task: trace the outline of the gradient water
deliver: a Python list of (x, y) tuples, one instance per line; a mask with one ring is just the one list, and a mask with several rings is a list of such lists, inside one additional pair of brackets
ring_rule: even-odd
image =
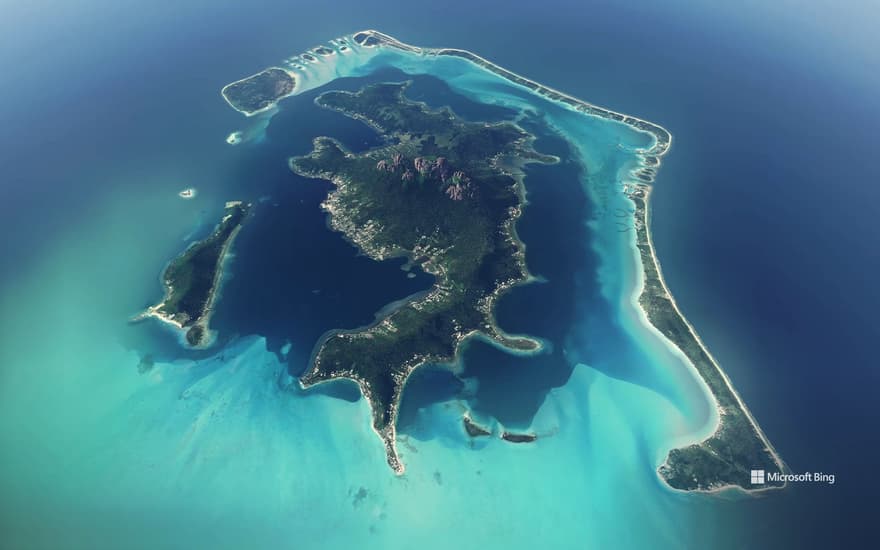
[[(330, 15), (309, 7), (212, 11), (201, 5), (134, 18), (120, 8), (97, 4), (75, 13), (32, 16), (11, 10), (2, 67), (18, 85), (3, 91), (4, 228), (16, 238), (4, 240), (2, 305), (3, 492), (2, 524), (18, 546), (77, 541), (87, 545), (277, 542), (306, 547), (317, 531), (328, 546), (341, 546), (341, 537), (386, 542), (407, 527), (406, 540), (427, 545), (546, 540), (552, 546), (705, 545), (737, 547), (768, 542), (829, 541), (848, 516), (855, 525), (872, 486), (867, 467), (876, 453), (876, 432), (866, 428), (869, 380), (877, 381), (868, 349), (877, 297), (865, 276), (878, 267), (871, 212), (876, 210), (866, 132), (878, 113), (868, 99), (876, 84), (857, 70), (877, 60), (851, 43), (817, 53), (794, 34), (766, 34), (764, 24), (734, 18), (711, 40), (698, 30), (719, 20), (693, 9), (687, 17), (558, 4), (555, 16), (508, 6), (491, 34), (475, 6), (426, 9), (350, 6)], [(224, 135), (245, 123), (216, 96), (220, 85), (305, 47), (369, 25), (418, 44), (465, 46), (522, 73), (598, 103), (665, 124), (676, 136), (676, 147), (665, 163), (655, 196), (657, 244), (674, 293), (729, 372), (781, 453), (794, 469), (837, 469), (837, 486), (794, 489), (783, 496), (735, 502), (665, 493), (644, 458), (675, 426), (668, 419), (689, 402), (629, 384), (619, 371), (575, 368), (566, 385), (552, 392), (534, 422), (539, 429), (570, 426), (531, 449), (492, 444), (475, 452), (462, 445), (453, 401), (415, 409), (411, 432), (419, 453), (407, 453), (410, 481), (397, 485), (388, 478), (366, 421), (365, 405), (331, 396), (276, 393), (279, 362), (260, 339), (240, 339), (221, 362), (195, 356), (138, 377), (132, 344), (118, 322), (157, 297), (157, 268), (183, 245), (182, 237), (205, 228), (227, 196), (256, 188), (250, 168), (272, 155), (262, 146), (229, 148)], [(732, 49), (736, 32), (750, 32), (767, 54)], [(195, 202), (178, 201), (175, 192), (192, 184), (204, 191)], [(480, 472), (434, 467), (483, 460)], [(581, 447), (568, 468), (553, 450)], [(442, 32), (426, 22), (441, 15), (456, 29)], [(552, 529), (543, 529), (540, 511), (552, 511)], [(810, 78), (809, 63), (823, 67), (823, 79)], [(537, 263), (532, 269), (550, 275), (554, 266)], [(335, 479), (311, 473), (337, 467)], [(743, 211), (766, 202), (743, 224)], [(521, 40), (527, 29), (548, 39)], [(591, 468), (600, 465), (608, 475), (594, 479)], [(559, 36), (579, 37), (560, 50)], [(383, 13), (394, 13), (396, 24), (383, 24)], [(511, 506), (485, 513), (497, 500)], [(569, 387), (589, 388), (589, 400)], [(478, 402), (493, 406), (478, 387)], [(333, 529), (318, 518), (339, 520)], [(300, 342), (290, 353), (308, 353)], [(850, 451), (857, 436), (863, 449)], [(805, 211), (817, 222), (803, 224)]]

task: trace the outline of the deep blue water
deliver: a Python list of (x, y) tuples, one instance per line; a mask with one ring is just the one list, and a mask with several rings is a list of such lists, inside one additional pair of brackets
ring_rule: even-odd
[[(368, 266), (346, 242), (322, 234), (323, 216), (314, 208), (327, 187), (299, 180), (285, 168), (285, 157), (307, 148), (308, 125), (332, 125), (333, 132), (370, 144), (371, 133), (338, 117), (303, 109), (286, 121), (284, 111), (268, 128), (266, 146), (229, 149), (222, 138), (242, 123), (240, 115), (224, 107), (217, 91), (224, 83), (329, 38), (371, 25), (415, 44), (466, 47), (517, 71), (585, 99), (663, 124), (676, 138), (655, 185), (653, 227), (666, 278), (681, 307), (730, 376), (769, 437), (792, 469), (837, 473), (834, 487), (798, 487), (751, 503), (707, 502), (707, 529), (717, 531), (719, 547), (768, 540), (794, 547), (856, 546), (870, 532), (870, 506), (878, 486), (871, 469), (880, 456), (872, 403), (879, 376), (875, 351), (880, 293), (873, 281), (880, 265), (874, 129), (880, 124), (877, 41), (867, 26), (878, 17), (876, 5), (854, 6), (846, 16), (817, 1), (807, 6), (751, 7), (738, 13), (708, 12), (691, 3), (585, 6), (565, 0), (530, 6), (490, 1), (482, 5), (466, 2), (423, 7), (337, 2), (332, 9), (275, 2), (227, 8), (198, 2), (169, 9), (98, 1), (76, 8), (10, 7), (0, 26), (0, 68), (8, 85), (0, 89), (0, 171), (5, 200), (0, 205), (5, 238), (0, 282), (10, 287), (27, 275), (45, 251), (84, 220), (103, 215), (100, 198), (153, 187), (174, 191), (195, 182), (222, 191), (188, 227), (211, 222), (229, 194), (256, 200), (271, 190), (253, 225), (241, 233), (238, 255), (216, 323), (221, 332), (233, 316), (243, 332), (266, 334), (275, 348), (290, 334), (368, 322), (381, 304), (427, 286), (426, 278), (407, 279), (397, 264)], [(583, 250), (560, 243), (558, 249), (529, 249), (531, 269), (563, 285), (568, 262), (589, 262)], [(553, 354), (519, 361), (477, 343), (468, 354), (505, 360), (523, 378), (533, 368), (549, 369), (548, 387), (562, 382), (568, 374)], [(553, 327), (519, 326), (511, 308), (541, 300), (541, 284), (505, 298), (498, 308), (502, 327), (552, 336)], [(256, 254), (259, 235), (274, 232), (315, 235), (285, 254)], [(485, 384), (474, 405), (513, 424), (525, 421)], [(328, 258), (370, 274), (370, 293), (349, 287), (350, 270), (323, 270)], [(565, 190), (563, 177), (533, 195), (535, 209), (548, 207)], [(455, 388), (454, 381), (425, 374), (426, 402)], [(157, 267), (179, 247), (142, 251)], [(528, 213), (519, 226), (524, 241), (555, 228), (530, 228)], [(122, 316), (144, 305), (144, 295), (117, 306)], [(335, 300), (353, 305), (344, 318), (324, 307)], [(309, 342), (295, 341), (291, 363), (311, 351)], [(179, 236), (179, 225), (158, 223), (150, 230)], [(248, 295), (233, 291), (259, 276), (261, 283)], [(531, 174), (549, 178), (564, 167), (533, 168)], [(542, 303), (563, 318), (576, 315), (563, 305)], [(301, 315), (312, 316), (314, 324), (287, 326)], [(463, 103), (454, 107), (463, 116), (471, 114)], [(302, 133), (283, 131), (302, 122)]]

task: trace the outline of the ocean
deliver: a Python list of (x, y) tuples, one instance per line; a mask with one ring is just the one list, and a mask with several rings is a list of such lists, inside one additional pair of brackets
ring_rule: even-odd
[[(556, 2), (536, 7), (487, 2), (431, 6), (343, 3), (332, 9), (276, 3), (230, 7), (198, 2), (171, 8), (95, 1), (79, 8), (14, 6), (0, 27), (0, 67), (13, 85), (0, 90), (3, 242), (0, 281), (0, 513), (4, 547), (397, 547), (705, 548), (857, 546), (866, 534), (879, 444), (870, 406), (878, 378), (872, 345), (876, 341), (877, 195), (872, 130), (878, 123), (876, 54), (865, 26), (853, 22), (818, 3), (796, 14), (755, 6), (746, 15), (711, 12), (683, 1), (661, 8)], [(549, 352), (528, 358), (510, 356), (477, 341), (467, 346), (460, 381), (441, 368), (427, 367), (410, 381), (399, 419), (406, 476), (393, 477), (369, 424), (368, 406), (350, 383), (303, 392), (291, 384), (321, 332), (369, 323), (379, 307), (430, 286), (430, 276), (402, 269), (402, 262), (373, 263), (329, 230), (318, 207), (329, 186), (292, 175), (286, 157), (306, 152), (315, 133), (333, 135), (356, 151), (378, 143), (370, 129), (312, 105), (313, 92), (287, 99), (273, 118), (246, 119), (227, 107), (218, 93), (223, 85), (335, 37), (373, 27), (414, 45), (464, 47), (517, 72), (593, 103), (659, 123), (674, 134), (652, 196), (654, 242), (670, 289), (792, 471), (836, 473), (835, 485), (797, 485), (758, 498), (680, 494), (666, 489), (653, 470), (674, 439), (698, 433), (711, 422), (711, 404), (677, 357), (644, 333), (622, 305), (634, 273), (631, 256), (598, 223), (597, 188), (612, 185), (628, 155), (596, 156), (618, 140), (644, 146), (644, 137), (602, 122), (579, 134), (560, 109), (538, 102), (542, 117), (533, 127), (539, 151), (580, 158), (595, 176), (588, 180), (580, 162), (527, 168), (528, 205), (518, 226), (531, 270), (542, 281), (513, 291), (497, 306), (500, 326), (550, 341)], [(162, 296), (158, 277), (163, 263), (213, 226), (226, 200), (252, 200), (256, 212), (236, 241), (213, 324), (221, 336), (216, 349), (186, 352), (163, 326), (126, 320)], [(509, 120), (529, 97), (452, 64), (439, 72), (454, 88), (418, 75), (410, 96), (475, 120)], [(466, 440), (459, 421), (464, 405), (480, 420), (540, 433), (534, 446)], [(158, 363), (149, 374), (138, 374), (137, 363), (148, 352)], [(224, 138), (243, 129), (250, 139), (232, 148)], [(387, 68), (372, 80), (411, 78)], [(186, 186), (200, 190), (191, 202), (175, 195)], [(366, 79), (334, 81), (333, 88), (361, 86)]]

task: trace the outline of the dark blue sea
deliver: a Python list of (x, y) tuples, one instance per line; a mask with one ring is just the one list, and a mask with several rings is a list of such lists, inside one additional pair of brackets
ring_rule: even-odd
[[(675, 496), (700, 532), (678, 540), (684, 546), (728, 548), (861, 547), (871, 534), (872, 505), (878, 486), (872, 467), (880, 460), (873, 399), (880, 377), (876, 360), (880, 209), (874, 132), (880, 122), (880, 46), (871, 26), (880, 19), (880, 8), (865, 2), (845, 12), (823, 2), (710, 8), (691, 2), (617, 4), (473, 2), (412, 4), (339, 2), (332, 5), (267, 2), (225, 6), (198, 1), (168, 7), (129, 2), (92, 1), (75, 6), (8, 6), (0, 23), (0, 122), (0, 166), (2, 243), (0, 269), (0, 372), (0, 459), (10, 467), (0, 482), (0, 524), (27, 541), (46, 514), (81, 488), (65, 456), (35, 456), (39, 449), (67, 448), (79, 464), (101, 445), (73, 437), (105, 412), (92, 404), (75, 424), (56, 403), (40, 401), (65, 387), (111, 391), (118, 383), (66, 367), (96, 359), (81, 341), (103, 334), (122, 356), (144, 353), (194, 369), (211, 354), (181, 351), (172, 333), (152, 324), (110, 329), (157, 299), (159, 269), (193, 236), (208, 232), (228, 199), (253, 201), (256, 214), (239, 235), (213, 324), (223, 345), (248, 347), (253, 334), (265, 338), (266, 389), (300, 373), (323, 331), (367, 325), (382, 306), (430, 287), (431, 277), (398, 261), (374, 263), (330, 230), (319, 207), (330, 185), (296, 176), (287, 169), (287, 157), (308, 152), (313, 135), (333, 135), (355, 152), (380, 143), (370, 128), (312, 105), (316, 91), (289, 98), (256, 139), (232, 148), (223, 141), (229, 132), (255, 123), (225, 106), (220, 87), (318, 43), (364, 28), (376, 28), (414, 45), (462, 47), (574, 96), (661, 124), (674, 135), (673, 150), (664, 158), (652, 198), (654, 243), (670, 290), (792, 471), (834, 473), (835, 484), (792, 484), (786, 491), (755, 498)], [(400, 417), (400, 432), (412, 441), (448, 444), (435, 426), (430, 407), (464, 394), (476, 417), (523, 429), (530, 427), (544, 400), (572, 377), (572, 360), (564, 355), (567, 328), (607, 306), (593, 286), (579, 282), (599, 261), (576, 228), (594, 209), (578, 185), (577, 164), (528, 167), (529, 204), (518, 226), (532, 273), (546, 280), (512, 292), (498, 304), (498, 323), (510, 332), (531, 334), (556, 344), (537, 357), (514, 357), (478, 341), (468, 346), (459, 377), (428, 367), (411, 379)], [(449, 105), (464, 118), (510, 120), (512, 111), (475, 104), (428, 77), (416, 77), (408, 96), (434, 106)], [(168, 465), (144, 442), (119, 456), (155, 473)], [(166, 511), (190, 537), (201, 528), (216, 528), (220, 512), (187, 525), (183, 499)], [(324, 396), (363, 408), (353, 387), (322, 387), (314, 410), (332, 410)], [(566, 142), (536, 119), (537, 150), (566, 156)], [(213, 379), (169, 395), (168, 403), (189, 402), (226, 385)], [(587, 364), (616, 338), (613, 326), (579, 347)], [(355, 89), (368, 81), (411, 78), (391, 70), (365, 79), (336, 80), (334, 89)], [(206, 190), (192, 205), (158, 199), (190, 186)], [(612, 379), (639, 380), (636, 366), (596, 368)], [(91, 245), (139, 242), (110, 257)], [(216, 451), (233, 457), (249, 445), (245, 437)], [(378, 491), (368, 486), (363, 506), (382, 509)], [(158, 490), (133, 508), (159, 508), (163, 494)], [(134, 419), (155, 422), (163, 411), (144, 408)], [(82, 534), (83, 547), (100, 540), (101, 530)], [(294, 417), (293, 406), (273, 400), (270, 406)], [(306, 471), (307, 457), (296, 458), (290, 472)], [(36, 485), (16, 469), (41, 471)], [(586, 511), (584, 521), (601, 521), (601, 511)], [(234, 401), (254, 406), (262, 393)], [(49, 546), (51, 538), (33, 537), (34, 546)], [(58, 532), (77, 534), (73, 519)], [(639, 517), (620, 522), (639, 530)], [(243, 516), (259, 512), (241, 503)], [(128, 404), (147, 403), (136, 393)]]

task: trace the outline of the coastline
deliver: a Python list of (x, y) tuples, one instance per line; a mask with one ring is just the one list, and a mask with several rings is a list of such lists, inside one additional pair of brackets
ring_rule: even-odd
[[(400, 391), (395, 394), (391, 404), (391, 420), (383, 430), (376, 429), (375, 422), (377, 412), (369, 387), (365, 380), (352, 371), (329, 378), (316, 378), (312, 380), (306, 379), (310, 374), (317, 373), (318, 369), (315, 360), (326, 340), (335, 335), (352, 333), (378, 326), (383, 321), (377, 316), (375, 321), (363, 327), (352, 329), (332, 329), (321, 336), (313, 349), (308, 364), (310, 368), (297, 380), (300, 388), (304, 390), (317, 386), (338, 381), (342, 379), (351, 381), (357, 384), (371, 410), (370, 426), (373, 431), (384, 443), (386, 455), (386, 460), (398, 476), (405, 473), (405, 465), (399, 458), (396, 448), (397, 420), (403, 393), (414, 372), (425, 365), (434, 365), (447, 368), (454, 373), (458, 370), (462, 354), (467, 349), (466, 344), (472, 340), (480, 340), (503, 349), (508, 350), (505, 346), (490, 336), (478, 330), (474, 330), (461, 336), (457, 341), (455, 354), (451, 357), (438, 357), (430, 356), (419, 358), (418, 362), (408, 368), (404, 376), (405, 380)], [(535, 349), (510, 351), (518, 355), (529, 355), (541, 353), (544, 349), (544, 343), (528, 337), (521, 337), (537, 344)]]
[[(216, 341), (216, 335), (209, 327), (214, 308), (222, 283), (227, 261), (231, 250), (232, 245), (241, 229), (245, 218), (251, 206), (247, 204), (245, 217), (233, 228), (221, 247), (212, 281), (204, 307), (194, 322), (189, 324), (177, 320), (171, 315), (160, 310), (173, 295), (174, 288), (165, 277), (165, 273), (174, 262), (192, 248), (204, 241), (196, 241), (190, 244), (182, 253), (168, 261), (161, 271), (160, 280), (165, 290), (162, 300), (131, 319), (131, 322), (139, 322), (149, 318), (153, 318), (175, 329), (180, 333), (182, 345), (195, 349), (207, 349)], [(197, 345), (188, 344), (187, 333), (194, 328), (199, 328), (204, 336)], [(227, 207), (242, 205), (241, 201), (227, 202)]]
[[(663, 297), (667, 300), (672, 313), (687, 327), (688, 335), (705, 355), (714, 370), (722, 379), (726, 389), (733, 397), (740, 412), (745, 415), (755, 433), (781, 472), (789, 470), (762, 430), (728, 377), (702, 340), (694, 327), (681, 312), (663, 277), (660, 264), (653, 243), (650, 227), (650, 198), (652, 187), (638, 182), (625, 192), (635, 206), (636, 244), (643, 269), (643, 280), (637, 299), (638, 308), (644, 316), (649, 325), (676, 347), (687, 359), (689, 364), (706, 384), (710, 384), (697, 365), (698, 360), (690, 356), (682, 347), (682, 343), (675, 341), (659, 327), (656, 316), (652, 315), (647, 305), (651, 281), (658, 283)], [(669, 453), (657, 470), (657, 474), (673, 491), (688, 492), (718, 493), (732, 488), (747, 493), (757, 493), (787, 487), (787, 481), (780, 486), (772, 486), (750, 489), (734, 484), (726, 484), (706, 489), (693, 489), (683, 490), (671, 486), (663, 475), (662, 470), (669, 465)], [(709, 388), (718, 413), (718, 422), (710, 435), (694, 442), (698, 445), (702, 445), (719, 434), (724, 424), (724, 418), (728, 413), (720, 403), (718, 395)], [(647, 270), (652, 268), (653, 273), (650, 277)]]
[(638, 152), (642, 156), (649, 156), (661, 157), (667, 153), (671, 146), (672, 136), (666, 129), (656, 124), (594, 105), (505, 69), (470, 51), (452, 48), (421, 48), (404, 43), (377, 30), (369, 29), (353, 35), (366, 34), (374, 37), (382, 44), (409, 52), (421, 55), (448, 56), (459, 57), (467, 60), (487, 71), (529, 90), (551, 101), (560, 103), (581, 113), (620, 122), (640, 132), (650, 134), (655, 140), (650, 149)]
[[(296, 74), (282, 67), (272, 66), (240, 79), (223, 86), (220, 92), (224, 100), (232, 109), (248, 117), (272, 110), (276, 105), (277, 101), (290, 96), (296, 94), (298, 89), (297, 83)], [(252, 79), (257, 78), (266, 73), (274, 70), (283, 71), (287, 76), (293, 80), (293, 85), (290, 91), (281, 95), (277, 96), (265, 106), (256, 110), (245, 110), (238, 107), (231, 101), (227, 93), (229, 89)], [(227, 142), (231, 144), (237, 144), (229, 142), (227, 137)]]
[[(444, 48), (421, 48), (401, 42), (376, 30), (366, 30), (329, 42), (343, 53), (347, 49), (344, 45), (353, 43), (363, 48), (390, 47), (419, 56), (449, 56), (464, 59), (481, 68), (548, 100), (580, 113), (621, 123), (638, 132), (647, 134), (653, 138), (651, 146), (633, 150), (640, 162), (630, 173), (634, 181), (624, 182), (628, 189), (623, 191), (636, 207), (634, 221), (637, 235), (636, 246), (642, 268), (642, 287), (635, 305), (642, 313), (646, 325), (663, 336), (669, 345), (679, 350), (687, 359), (705, 385), (719, 412), (718, 422), (710, 437), (695, 441), (698, 447), (719, 436), (727, 425), (726, 417), (733, 411), (746, 419), (748, 426), (780, 471), (786, 471), (786, 466), (735, 389), (729, 378), (709, 352), (694, 328), (682, 314), (666, 285), (651, 237), (649, 226), (650, 192), (661, 159), (671, 148), (672, 134), (661, 126), (641, 119), (596, 106), (507, 70), (467, 50)], [(686, 327), (684, 334), (663, 330), (658, 314), (649, 307), (649, 298), (662, 298), (666, 303), (660, 310), (665, 317)], [(732, 486), (749, 493), (784, 487), (785, 485), (750, 489), (742, 484), (712, 486), (708, 489), (690, 487), (685, 491), (716, 492)], [(669, 464), (671, 453), (679, 448), (672, 448), (663, 463), (657, 467), (657, 474), (673, 490), (677, 490), (662, 473)], [(707, 358), (708, 367), (687, 350), (695, 348)], [(726, 391), (732, 398), (733, 405), (723, 406), (721, 402), (727, 400)], [(721, 377), (722, 385), (713, 384), (713, 376)], [(283, 97), (297, 93), (296, 89)], [(274, 102), (260, 111), (271, 108)]]

